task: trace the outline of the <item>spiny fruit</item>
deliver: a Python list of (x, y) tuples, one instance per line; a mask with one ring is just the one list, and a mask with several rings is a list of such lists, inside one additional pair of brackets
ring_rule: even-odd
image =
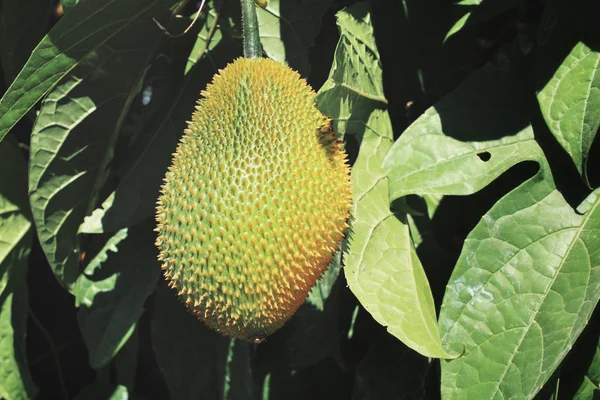
[(351, 204), (351, 192), (347, 157), (328, 120), (316, 108), (314, 91), (296, 72), (277, 62), (262, 58), (252, 59), (240, 58), (221, 70), (204, 91), (178, 147), (162, 187), (157, 209), (157, 241), (165, 277), (190, 309), (210, 327), (226, 335), (256, 342), (280, 328), (297, 310), (330, 262), (343, 236)]

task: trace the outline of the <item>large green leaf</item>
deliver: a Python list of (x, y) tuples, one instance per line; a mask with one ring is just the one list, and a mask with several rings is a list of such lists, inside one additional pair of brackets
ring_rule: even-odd
[(332, 0), (268, 0), (265, 8), (256, 7), (259, 24), (259, 32), (263, 48), (268, 57), (288, 65), (303, 76), (308, 76), (310, 69), (308, 58), (308, 51), (320, 30), (322, 16), (331, 4)]
[(152, 322), (152, 343), (158, 364), (168, 387), (171, 398), (181, 400), (196, 400), (202, 398), (216, 398), (223, 393), (224, 382), (223, 378), (224, 374), (219, 365), (223, 365), (222, 356), (228, 352), (229, 340), (208, 328), (200, 321), (177, 299), (175, 291), (168, 289), (163, 283), (157, 290), (154, 303)]
[(155, 287), (160, 271), (157, 259), (157, 251), (154, 245), (153, 223), (145, 223), (129, 231), (123, 230), (116, 233), (90, 262), (77, 281), (74, 292), (77, 303), (81, 305), (78, 320), (81, 332), (89, 352), (89, 362), (92, 367), (98, 369), (110, 362), (116, 354), (131, 336), (144, 309), (144, 303)]
[(322, 111), (333, 118), (337, 131), (341, 134), (355, 133), (360, 143), (360, 152), (352, 170), (352, 182), (354, 194), (350, 233), (345, 260), (345, 275), (351, 290), (376, 321), (387, 327), (389, 331), (414, 350), (431, 357), (449, 357), (442, 347), (438, 330), (433, 299), (426, 276), (415, 251), (405, 216), (394, 214), (390, 209), (387, 180), (381, 166), (384, 156), (392, 146), (393, 138), (391, 123), (387, 112), (380, 109), (386, 103), (383, 93), (379, 55), (375, 45), (369, 12), (363, 3), (338, 13), (338, 24), (341, 34), (329, 79), (319, 92), (318, 103)]
[(0, 141), (17, 122), (49, 91), (60, 81), (67, 76), (73, 76), (72, 71), (81, 64), (87, 64), (91, 61), (104, 61), (101, 57), (107, 50), (106, 44), (111, 38), (122, 35), (125, 30), (135, 26), (133, 32), (139, 23), (153, 23), (151, 19), (165, 13), (175, 0), (86, 0), (67, 13), (36, 47), (26, 64), (0, 101)]
[[(149, 64), (162, 37), (152, 20), (143, 20), (125, 27), (107, 43), (100, 45), (65, 76), (52, 90), (44, 100), (32, 132), (29, 183), (31, 207), (42, 247), (55, 274), (61, 283), (70, 290), (79, 275), (78, 259), (80, 250), (79, 226), (96, 204), (101, 190), (109, 178), (113, 163), (121, 161), (121, 157), (115, 157), (115, 147), (120, 137), (127, 112), (139, 91)], [(95, 1), (87, 1), (72, 10), (73, 15)]]
[(28, 295), (26, 283), (27, 268), (32, 239), (32, 223), (26, 193), (26, 164), (12, 137), (0, 144), (0, 170), (4, 171), (0, 176), (0, 372), (0, 397), (9, 400), (34, 398), (37, 390), (28, 371), (25, 350), (25, 340), (28, 303)]
[(582, 42), (577, 42), (565, 57), (552, 76), (538, 94), (538, 98), (543, 115), (551, 131), (561, 145), (571, 157), (578, 170), (587, 181), (587, 172), (586, 168), (589, 152), (600, 125), (600, 53), (592, 49)]
[(540, 389), (569, 350), (589, 319), (600, 295), (600, 193), (592, 193), (576, 211), (571, 208), (551, 182), (543, 177), (548, 168), (546, 164), (537, 175), (498, 201), (469, 235), (448, 285), (440, 317), (440, 323), (444, 343), (452, 350), (464, 353), (459, 358), (442, 364), (442, 392), (445, 399), (514, 398), (532, 398)]
[(42, 38), (46, 32), (48, 22), (52, 5), (51, 0), (33, 0), (25, 2), (18, 0), (3, 0), (0, 15), (0, 59), (7, 84), (11, 83), (25, 64), (34, 48)]

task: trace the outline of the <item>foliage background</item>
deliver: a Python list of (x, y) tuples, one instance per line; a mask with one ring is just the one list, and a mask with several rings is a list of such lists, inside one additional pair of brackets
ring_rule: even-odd
[(318, 92), (318, 105), (344, 137), (352, 163), (355, 198), (352, 233), (307, 302), (285, 327), (258, 346), (232, 341), (210, 331), (186, 311), (161, 279), (155, 249), (152, 217), (157, 189), (200, 91), (218, 69), (242, 54), (239, 5), (235, 0), (211, 0), (192, 31), (178, 39), (167, 37), (151, 19), (157, 18), (170, 32), (182, 32), (198, 6), (169, 0), (66, 0), (59, 3), (54, 0), (2, 0), (0, 11), (0, 56), (5, 94), (0, 102), (0, 334), (0, 398), (294, 399), (496, 398), (583, 399), (598, 397), (600, 325), (592, 313), (600, 295), (600, 222), (597, 213), (598, 145), (594, 138), (600, 122), (598, 30), (593, 19), (599, 8), (593, 1), (491, 0), (418, 0), (357, 2), (350, 0), (269, 0), (258, 15), (265, 54), (298, 70)]

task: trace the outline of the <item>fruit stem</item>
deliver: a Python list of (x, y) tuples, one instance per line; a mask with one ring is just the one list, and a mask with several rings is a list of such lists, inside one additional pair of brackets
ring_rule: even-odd
[(258, 58), (262, 56), (262, 47), (260, 41), (258, 24), (254, 0), (241, 0), (243, 35), (243, 48), (245, 58)]

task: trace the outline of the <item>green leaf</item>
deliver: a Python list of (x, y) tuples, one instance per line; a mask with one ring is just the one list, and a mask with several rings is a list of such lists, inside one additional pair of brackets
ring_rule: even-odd
[(596, 399), (598, 396), (600, 391), (598, 385), (593, 382), (587, 377), (584, 377), (584, 381), (574, 395), (572, 400), (583, 400)]
[(567, 152), (586, 181), (588, 181), (587, 171), (586, 167), (590, 149), (600, 125), (600, 53), (591, 49), (584, 43), (578, 42), (571, 50), (549, 80), (538, 94), (538, 99), (542, 113), (551, 131), (560, 144)]
[(383, 337), (371, 344), (366, 354), (356, 369), (356, 377), (352, 396), (352, 400), (374, 400), (381, 399), (416, 400), (425, 398), (425, 378), (431, 363), (426, 358), (414, 352), (397, 342), (392, 342), (392, 337)]
[(574, 396), (574, 400), (584, 400), (593, 398), (596, 396), (600, 395), (600, 341), (598, 341), (595, 349), (594, 354), (583, 380), (576, 393)]
[(223, 393), (221, 397), (223, 400), (250, 399), (253, 397), (253, 381), (251, 363), (251, 351), (250, 344), (246, 342), (234, 339), (230, 339), (226, 355), (225, 364)]
[[(159, 264), (157, 260), (157, 251), (154, 245), (153, 223), (146, 223), (132, 229), (129, 233), (120, 230), (88, 265), (78, 280), (74, 294), (82, 306), (78, 316), (79, 327), (89, 352), (89, 362), (92, 367), (98, 369), (109, 363), (131, 336), (140, 317), (144, 310), (144, 303), (155, 287), (159, 274)], [(94, 275), (103, 276), (98, 281), (94, 280)], [(113, 253), (108, 253), (109, 248)]]
[(52, 1), (48, 0), (33, 0), (25, 2), (18, 0), (3, 0), (0, 15), (0, 59), (2, 64), (2, 68), (7, 84), (13, 81), (30, 56), (32, 51), (45, 34), (49, 18), (52, 5)]
[(385, 155), (392, 145), (391, 123), (386, 112), (375, 110), (365, 125), (366, 129), (361, 144), (359, 156), (352, 169), (352, 179), (355, 203), (352, 212), (351, 233), (345, 260), (345, 273), (349, 287), (368, 312), (393, 335), (397, 337), (411, 348), (426, 356), (440, 358), (451, 357), (442, 348), (436, 317), (434, 302), (427, 278), (413, 245), (405, 215), (395, 215), (389, 208), (388, 185), (381, 163)]
[(63, 12), (65, 13), (69, 12), (72, 8), (82, 1), (83, 0), (60, 0), (60, 4), (61, 4), (63, 8)]
[(269, 0), (265, 8), (256, 7), (259, 24), (259, 31), (263, 49), (268, 57), (288, 65), (303, 76), (308, 76), (310, 69), (308, 58), (308, 52), (319, 32), (322, 17), (329, 7), (333, 0)]
[(343, 10), (336, 15), (338, 27), (340, 31), (340, 38), (336, 47), (334, 58), (329, 77), (319, 91), (317, 101), (319, 108), (323, 114), (331, 117), (335, 123), (336, 132), (340, 134), (362, 132), (364, 128), (364, 121), (367, 121), (373, 109), (385, 106), (387, 101), (384, 95), (381, 64), (375, 42), (371, 19), (366, 3), (362, 2), (352, 7)]
[(383, 94), (379, 56), (374, 41), (369, 12), (362, 3), (338, 13), (338, 23), (341, 33), (329, 79), (319, 92), (318, 103), (323, 112), (333, 117), (338, 133), (355, 132), (360, 143), (360, 152), (352, 170), (352, 182), (354, 194), (350, 234), (345, 259), (345, 273), (350, 289), (375, 320), (388, 328), (389, 332), (400, 339), (408, 346), (422, 354), (432, 357), (450, 357), (442, 348), (436, 320), (434, 303), (427, 279), (414, 248), (405, 216), (394, 214), (390, 209), (387, 180), (380, 164), (394, 141), (388, 113), (378, 108), (386, 104)]
[(440, 324), (444, 342), (451, 350), (464, 353), (458, 359), (442, 363), (442, 392), (445, 399), (514, 398), (531, 398), (543, 385), (566, 354), (587, 323), (600, 295), (600, 192), (592, 193), (575, 212), (546, 176), (548, 166), (544, 164), (538, 174), (499, 200), (468, 236), (447, 288), (440, 317)]
[(177, 299), (175, 291), (168, 289), (164, 284), (159, 286), (155, 297), (152, 321), (152, 343), (158, 364), (169, 390), (170, 398), (181, 400), (196, 400), (202, 398), (217, 398), (222, 392), (224, 386), (223, 371), (217, 368), (217, 364), (223, 359), (222, 355), (227, 353), (229, 339), (222, 336), (208, 328), (200, 321)]
[(0, 360), (0, 397), (9, 400), (34, 398), (37, 391), (27, 367), (27, 361), (25, 351), (25, 341), (28, 304), (28, 295), (26, 279), (28, 260), (32, 242), (32, 223), (26, 193), (26, 164), (12, 137), (0, 144), (0, 169), (11, 173), (0, 173)]
[[(123, 151), (126, 161), (117, 172), (119, 183), (115, 190), (107, 196), (100, 207), (86, 218), (80, 231), (97, 233), (104, 232), (111, 232), (136, 224), (154, 214), (157, 194), (179, 138), (186, 127), (200, 93), (217, 70), (239, 54), (240, 41), (223, 32), (217, 23), (217, 10), (211, 10), (207, 19), (196, 38), (192, 36), (180, 39), (174, 44), (170, 44), (168, 49), (181, 65), (170, 67), (152, 68), (146, 76), (151, 77), (143, 87), (153, 87), (154, 96), (151, 103), (142, 109), (137, 122), (138, 137), (134, 145)], [(170, 77), (185, 68), (180, 74), (181, 78), (174, 82)], [(167, 94), (157, 99), (158, 94), (166, 90)], [(182, 27), (168, 29), (173, 30), (184, 29), (188, 22)], [(181, 57), (181, 53), (189, 54), (188, 58)], [(179, 51), (174, 49), (178, 45)]]
[(75, 400), (127, 400), (130, 398), (128, 389), (124, 386), (105, 383), (95, 383), (86, 387), (76, 395)]
[[(81, 64), (86, 64), (93, 60), (103, 60), (97, 56), (108, 51), (106, 44), (111, 38), (122, 35), (127, 28), (140, 32), (138, 23), (154, 24), (151, 19), (165, 13), (175, 0), (88, 0), (75, 7), (61, 19), (36, 47), (26, 64), (0, 101), (0, 141), (17, 122), (47, 93), (60, 81), (72, 75), (71, 71)], [(97, 72), (102, 76), (102, 70)], [(80, 105), (85, 108), (86, 104)]]
[(137, 376), (139, 353), (139, 330), (136, 325), (135, 330), (121, 349), (119, 350), (114, 359), (115, 383), (125, 386), (132, 392), (135, 388)]
[[(78, 233), (80, 225), (96, 204), (101, 190), (108, 180), (115, 163), (120, 161), (122, 157), (115, 157), (115, 148), (121, 134), (127, 112), (140, 89), (147, 67), (162, 36), (152, 20), (144, 20), (125, 27), (107, 43), (97, 46), (94, 52), (83, 58), (52, 90), (44, 100), (32, 132), (29, 182), (31, 206), (40, 242), (51, 266), (60, 283), (71, 290), (79, 274), (78, 261), (81, 237)], [(89, 0), (76, 7), (70, 15), (74, 15), (96, 1)]]
[(318, 311), (323, 311), (327, 300), (338, 277), (342, 267), (341, 258), (341, 251), (339, 251), (335, 254), (334, 258), (322, 276), (317, 282), (310, 292), (306, 302), (316, 307)]
[(471, 12), (468, 12), (455, 22), (455, 23), (449, 30), (446, 35), (444, 39), (444, 42), (448, 40), (449, 38), (463, 29), (469, 19), (471, 15)]
[(522, 112), (526, 107), (519, 74), (521, 70), (514, 61), (512, 67), (505, 71), (501, 65), (489, 65), (475, 73), (455, 91), (430, 108), (409, 127), (395, 143), (385, 158), (383, 166), (389, 179), (390, 197), (392, 201), (411, 194), (430, 195), (467, 195), (479, 191), (511, 167), (522, 161), (543, 159), (543, 155), (534, 137), (528, 115)]

